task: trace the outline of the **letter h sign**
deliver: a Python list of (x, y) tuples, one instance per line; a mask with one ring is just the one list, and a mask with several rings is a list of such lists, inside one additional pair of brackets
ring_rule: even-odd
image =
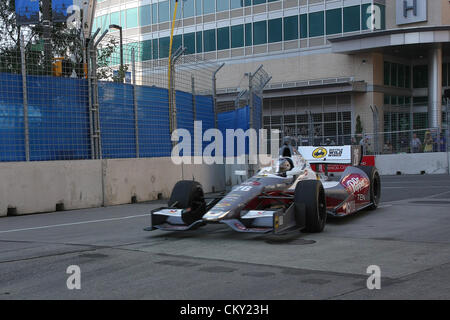
[(417, 0), (412, 0), (412, 5), (410, 5), (408, 4), (408, 0), (404, 0), (403, 3), (403, 14), (406, 19), (408, 16), (408, 11), (412, 10), (414, 16), (417, 16)]

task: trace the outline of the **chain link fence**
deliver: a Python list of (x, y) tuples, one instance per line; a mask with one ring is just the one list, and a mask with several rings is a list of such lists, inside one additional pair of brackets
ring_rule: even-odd
[(193, 134), (194, 120), (202, 121), (204, 131), (215, 126), (214, 89), (215, 72), (219, 66), (211, 62), (206, 62), (194, 57), (180, 56), (173, 65), (171, 79), (169, 81), (168, 59), (150, 60), (148, 56), (152, 49), (134, 41), (106, 34), (100, 36), (97, 32), (91, 41), (87, 44), (80, 34), (53, 35), (51, 40), (43, 41), (39, 33), (22, 30), (19, 41), (1, 41), (0, 52), (0, 161), (33, 161), (152, 157), (170, 156), (172, 148), (171, 133), (171, 115), (176, 121), (174, 128), (185, 128)]

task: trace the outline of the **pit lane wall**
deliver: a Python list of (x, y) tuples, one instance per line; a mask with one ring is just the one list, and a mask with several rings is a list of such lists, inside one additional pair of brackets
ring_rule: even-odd
[(206, 192), (225, 190), (225, 175), (223, 166), (217, 165), (174, 165), (170, 158), (148, 158), (143, 159), (86, 160), (68, 161), (28, 162), (10, 162), (0, 163), (0, 217), (8, 214), (19, 215), (46, 212), (52, 212), (58, 209), (70, 210), (131, 203), (133, 198), (138, 202), (154, 200), (160, 198), (168, 198), (174, 184), (181, 179), (200, 181)]
[(441, 153), (426, 153), (406, 154), (380, 155), (376, 156), (375, 161), (376, 166), (381, 175), (392, 175), (403, 174), (407, 175), (428, 174), (448, 174), (449, 162), (450, 154), (443, 152)]

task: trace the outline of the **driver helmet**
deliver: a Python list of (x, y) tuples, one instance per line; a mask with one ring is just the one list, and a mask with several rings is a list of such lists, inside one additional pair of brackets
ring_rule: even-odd
[(277, 160), (274, 166), (274, 172), (279, 175), (286, 175), (286, 172), (291, 171), (293, 168), (292, 160), (291, 162), (290, 159), (286, 158), (281, 158)]

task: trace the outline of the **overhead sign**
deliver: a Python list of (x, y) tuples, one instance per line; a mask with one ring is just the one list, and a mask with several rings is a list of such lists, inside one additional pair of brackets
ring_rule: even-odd
[(396, 21), (397, 25), (407, 24), (427, 21), (427, 0), (397, 0), (396, 5)]
[(17, 25), (30, 25), (39, 23), (39, 17), (40, 7), (39, 0), (15, 0), (16, 20)]

